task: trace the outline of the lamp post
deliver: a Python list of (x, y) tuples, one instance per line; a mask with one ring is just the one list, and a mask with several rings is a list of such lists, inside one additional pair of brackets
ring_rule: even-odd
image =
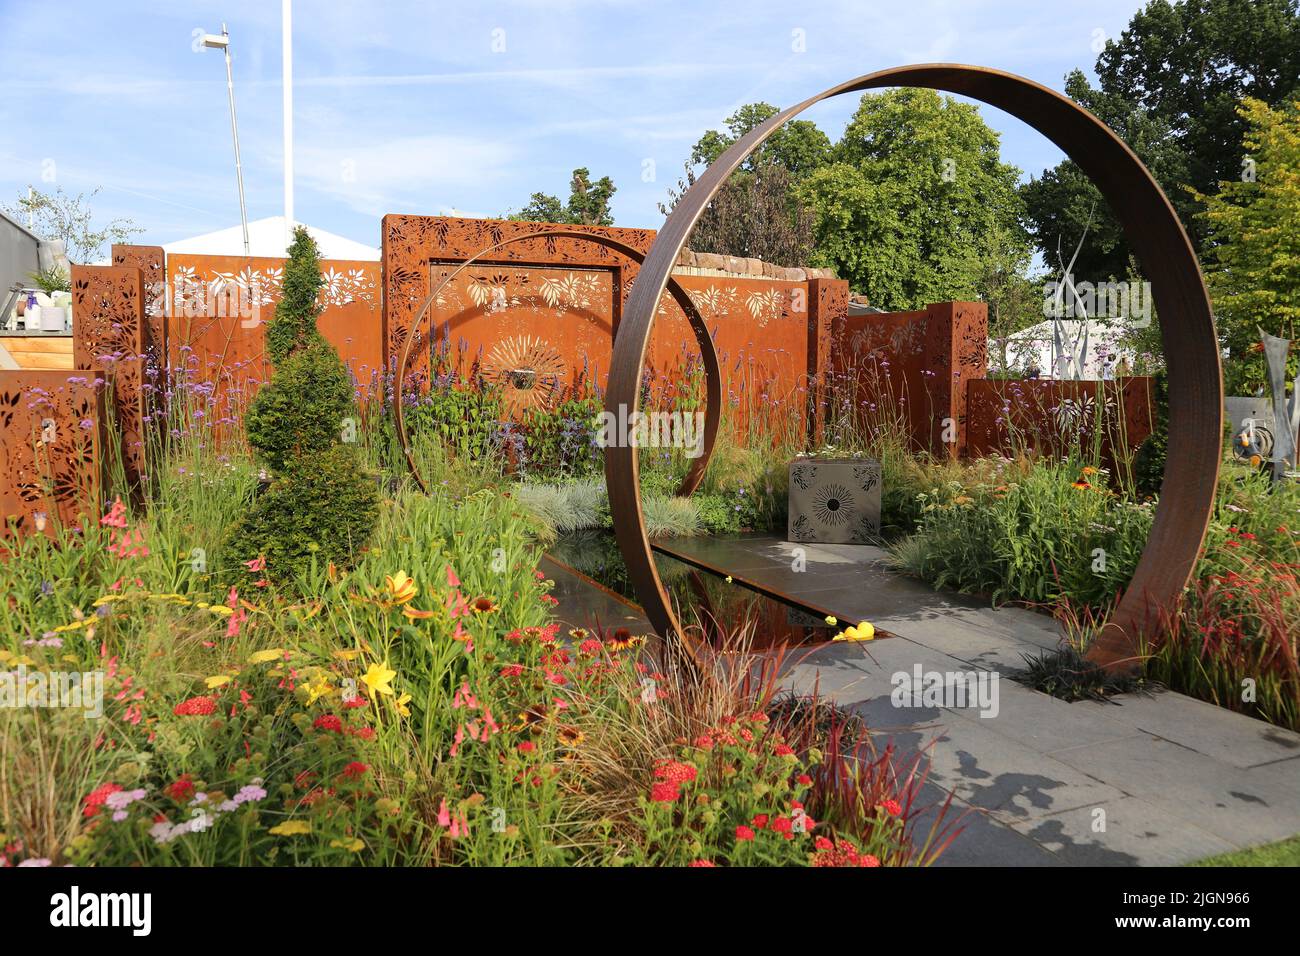
[(223, 50), (227, 77), (228, 94), (239, 196), (244, 248), (246, 256), (250, 255), (250, 244), (237, 127), (236, 111), (233, 84), (233, 79), (228, 30), (223, 22), (221, 35), (205, 34), (202, 40), (202, 45), (207, 48)]

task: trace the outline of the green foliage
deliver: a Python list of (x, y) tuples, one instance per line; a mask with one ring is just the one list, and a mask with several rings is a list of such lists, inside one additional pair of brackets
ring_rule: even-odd
[[(1202, 194), (1213, 194), (1221, 181), (1239, 179), (1244, 165), (1240, 145), (1246, 128), (1237, 106), (1247, 96), (1275, 106), (1292, 97), (1300, 84), (1300, 19), (1295, 0), (1156, 0), (1137, 12), (1119, 38), (1109, 40), (1094, 65), (1100, 88), (1091, 87), (1080, 70), (1073, 71), (1066, 80), (1067, 93), (1117, 132), (1155, 174), (1199, 250), (1206, 248), (1206, 231), (1197, 216), (1201, 203), (1183, 184)], [(1072, 251), (1093, 206), (1097, 216), (1074, 272), (1094, 282), (1123, 275), (1129, 252), (1118, 226), (1095, 188), (1068, 159), (1022, 188), (1040, 249), (1054, 259), (1057, 242)]]
[(37, 287), (47, 294), (71, 291), (70, 278), (67, 271), (56, 265), (47, 269), (39, 270), (29, 273), (30, 279)]
[[(741, 165), (740, 170), (752, 174), (765, 167), (775, 165), (787, 171), (794, 180), (802, 179), (827, 161), (831, 150), (830, 139), (810, 120), (792, 120), (782, 126)], [(727, 132), (712, 130), (705, 133), (693, 148), (690, 163), (694, 165), (710, 165), (735, 142), (779, 112), (779, 108), (763, 102), (744, 105), (726, 120)]]
[(1049, 604), (1065, 596), (1080, 605), (1105, 607), (1128, 582), (1147, 539), (1153, 515), (1150, 504), (1134, 504), (1112, 494), (1100, 485), (1103, 476), (1094, 469), (1071, 462), (1039, 461), (1025, 470), (998, 469), (967, 485), (954, 480), (922, 494), (922, 517), (917, 536), (897, 551), (898, 563), (935, 587), (987, 595), (995, 603), (1007, 600)]
[[(1247, 124), (1241, 146), (1255, 164), (1253, 178), (1224, 180), (1217, 195), (1196, 197), (1207, 207), (1202, 217), (1212, 241), (1205, 255), (1213, 268), (1208, 277), (1213, 298), (1218, 332), (1231, 357), (1225, 364), (1225, 383), (1229, 394), (1250, 394), (1267, 383), (1267, 367), (1259, 342), (1259, 330), (1295, 341), (1300, 332), (1300, 197), (1300, 91), (1295, 101), (1273, 108), (1258, 100), (1245, 100), (1239, 111)], [(1300, 366), (1300, 350), (1293, 348), (1287, 360), (1287, 380), (1294, 379)]]
[(48, 194), (29, 186), (27, 192), (20, 195), (15, 204), (3, 210), (17, 221), (25, 223), (30, 215), (32, 222), (32, 231), (44, 240), (62, 240), (70, 260), (77, 262), (91, 262), (104, 257), (106, 244), (129, 242), (133, 235), (145, 231), (128, 218), (115, 218), (98, 228), (93, 225), (93, 213), (88, 204), (101, 190), (97, 187), (88, 194), (67, 195), (60, 186)]
[(352, 409), (353, 387), (345, 369), (332, 345), (322, 339), (281, 359), (270, 381), (260, 389), (250, 404), (244, 418), (249, 443), (274, 472), (284, 471), (297, 456), (316, 454), (339, 442), (345, 416)]
[(1167, 373), (1162, 370), (1153, 377), (1154, 408), (1153, 413), (1155, 421), (1153, 431), (1144, 441), (1135, 455), (1133, 463), (1133, 478), (1136, 491), (1141, 495), (1153, 497), (1159, 494), (1164, 476), (1168, 445), (1168, 418), (1169, 414)]
[(354, 555), (367, 543), (379, 513), (379, 494), (375, 481), (359, 469), (354, 450), (341, 444), (319, 451), (297, 456), (255, 500), (253, 507), (235, 526), (223, 552), (247, 560), (260, 555), (266, 558), (268, 574), (282, 581), (307, 569), (314, 562), (323, 569), (330, 561), (340, 566), (350, 565)]
[(603, 408), (603, 402), (595, 396), (577, 397), (569, 396), (552, 409), (535, 407), (527, 410), (520, 424), (524, 446), (524, 468), (531, 474), (556, 478), (584, 478), (603, 471), (603, 455), (596, 441), (596, 423)]
[(927, 90), (905, 89), (865, 95), (832, 155), (833, 162), (812, 172), (796, 191), (816, 216), (817, 257), (882, 309), (908, 309), (939, 301), (974, 298), (980, 289), (983, 250), (1000, 233), (1003, 242), (1025, 243), (1016, 184), (1019, 170), (1000, 161), (998, 134), (986, 125), (975, 107)]
[(504, 414), (498, 392), (492, 389), (469, 387), (469, 383), (461, 381), (430, 389), (409, 406), (405, 412), (408, 430), (412, 436), (425, 435), (434, 438), (456, 457), (487, 460), (499, 452), (501, 423)]
[(514, 220), (568, 224), (610, 226), (615, 222), (609, 204), (616, 189), (609, 176), (603, 176), (593, 184), (590, 179), (590, 171), (586, 168), (578, 168), (573, 171), (570, 187), (570, 196), (566, 206), (555, 196), (538, 192), (533, 194), (529, 203), (519, 213), (508, 217)]
[(345, 415), (353, 408), (353, 389), (342, 361), (317, 328), (321, 279), (317, 246), (305, 228), (296, 228), (284, 272), (283, 294), (267, 332), (267, 351), (276, 366), (270, 381), (260, 389), (244, 417), (249, 443), (270, 468), (275, 479), (231, 533), (225, 550), (230, 569), (236, 560), (266, 559), (266, 576), (288, 581), (311, 565), (349, 567), (372, 531), (378, 508), (378, 491), (373, 479), (362, 470), (354, 447), (340, 444)]

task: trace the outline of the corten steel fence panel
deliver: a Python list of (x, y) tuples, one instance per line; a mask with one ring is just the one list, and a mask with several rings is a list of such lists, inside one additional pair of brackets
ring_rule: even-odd
[[(195, 255), (168, 256), (168, 330), (173, 374), (186, 388), (200, 383), (211, 390), (211, 396), (223, 418), (238, 419), (259, 386), (269, 378), (272, 368), (264, 352), (265, 326), (274, 316), (285, 262), (284, 258)], [(379, 271), (377, 262), (321, 259), (323, 311), (316, 324), (324, 336), (335, 347), (356, 382), (361, 399), (366, 399), (382, 373)]]
[[(512, 247), (533, 242), (540, 236), (555, 242), (576, 241), (614, 252), (639, 265), (643, 255), (639, 250), (610, 235), (608, 231), (559, 227), (537, 232), (515, 232), (495, 245), (483, 248), (456, 267), (438, 267), (436, 281), (411, 320), (395, 360), (395, 395), (404, 397), (412, 387), (412, 376), (418, 381), (417, 363), (412, 361), (418, 348), (426, 368), (430, 357), (425, 347), (430, 339), (425, 329), (434, 310), (446, 301), (450, 291), (462, 276), (473, 274), (483, 261), (490, 261)], [(678, 489), (678, 495), (689, 495), (700, 483), (713, 452), (721, 414), (721, 371), (711, 335), (692, 300), (676, 280), (669, 276), (665, 284), (675, 304), (682, 312), (696, 340), (705, 377), (705, 417), (701, 455), (691, 464)], [(410, 470), (422, 489), (428, 490), (414, 457), (406, 422), (406, 402), (398, 399), (394, 404), (396, 431)]]
[(859, 412), (877, 420), (891, 414), (898, 417), (914, 450), (957, 455), (966, 444), (968, 382), (983, 379), (987, 371), (987, 305), (979, 302), (947, 302), (928, 305), (927, 309), (846, 316), (834, 332), (838, 347), (833, 353), (831, 363), (836, 403), (857, 403)]
[(110, 388), (111, 402), (109, 425), (120, 453), (125, 480), (133, 495), (141, 495), (147, 478), (146, 403), (145, 367), (150, 346), (150, 328), (145, 316), (142, 274), (136, 266), (99, 267), (72, 265), (74, 364), (77, 370), (92, 370), (102, 373)]
[(42, 531), (51, 536), (59, 525), (75, 527), (81, 515), (95, 515), (101, 503), (104, 436), (103, 392), (92, 375), (62, 370), (0, 371), (0, 518), (0, 540)]
[(1099, 441), (1103, 459), (1113, 468), (1122, 456), (1118, 446), (1123, 443), (1125, 453), (1133, 453), (1153, 431), (1152, 379), (1142, 376), (1102, 382), (1031, 379), (974, 380), (967, 383), (968, 402), (966, 454), (972, 457), (1023, 452), (1057, 457)]
[[(1031, 125), (1064, 151), (1097, 186), (1115, 213), (1152, 286), (1157, 311), (1167, 319), (1160, 326), (1169, 377), (1169, 453), (1161, 497), (1149, 539), (1126, 593), (1088, 651), (1090, 658), (1108, 667), (1127, 668), (1137, 661), (1142, 633), (1159, 625), (1160, 617), (1173, 611), (1191, 575), (1209, 520), (1218, 476), (1222, 422), (1222, 380), (1217, 339), (1208, 294), (1192, 245), (1166, 196), (1138, 158), (1107, 126), (1065, 96), (1027, 79), (991, 69), (951, 64), (931, 64), (894, 68), (850, 80), (771, 117), (732, 145), (682, 196), (659, 233), (625, 306), (624, 324), (616, 341), (607, 396), (607, 409), (634, 408), (658, 301), (683, 246), (709, 201), (744, 159), (786, 122), (817, 102), (840, 94), (896, 86), (931, 88), (973, 98), (1001, 109)], [(683, 635), (656, 570), (640, 505), (638, 465), (634, 449), (606, 448), (606, 475), (616, 534), (632, 582), (649, 619), (661, 635)]]

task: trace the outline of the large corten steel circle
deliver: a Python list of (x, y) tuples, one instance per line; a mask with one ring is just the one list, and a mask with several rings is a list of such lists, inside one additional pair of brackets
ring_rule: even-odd
[[(840, 94), (887, 87), (920, 87), (967, 96), (1006, 111), (1042, 133), (1077, 163), (1108, 201), (1149, 278), (1160, 323), (1169, 384), (1168, 458), (1157, 513), (1148, 539), (1127, 591), (1088, 653), (1094, 661), (1115, 669), (1135, 664), (1142, 632), (1158, 626), (1162, 614), (1171, 611), (1189, 581), (1208, 525), (1218, 473), (1222, 423), (1222, 383), (1218, 348), (1210, 302), (1195, 253), (1168, 199), (1143, 164), (1107, 126), (1065, 96), (1028, 79), (992, 69), (954, 64), (930, 64), (893, 68), (848, 81), (777, 114), (733, 144), (682, 196), (653, 243), (628, 302), (615, 344), (607, 390), (606, 409), (634, 408), (657, 303), (676, 260), (698, 217), (731, 173), (780, 126), (814, 104)], [(635, 590), (653, 626), (663, 636), (682, 633), (655, 567), (640, 505), (638, 466), (634, 449), (614, 447), (605, 449), (606, 479), (616, 535)]]
[[(425, 298), (408, 331), (400, 353), (396, 373), (394, 412), (396, 430), (409, 470), (423, 491), (429, 491), (414, 458), (405, 419), (403, 400), (406, 376), (412, 347), (431, 307), (445, 288), (464, 270), (509, 245), (537, 238), (565, 238), (581, 240), (603, 246), (640, 264), (644, 262), (646, 256), (635, 248), (608, 236), (570, 229), (558, 228), (520, 234), (483, 249), (451, 271)], [(692, 464), (677, 490), (677, 496), (688, 496), (699, 486), (713, 452), (721, 413), (721, 372), (717, 352), (704, 320), (683, 287), (669, 275), (668, 290), (685, 314), (699, 345), (705, 375), (706, 405), (702, 453)], [(661, 278), (659, 288), (663, 291), (664, 283)]]

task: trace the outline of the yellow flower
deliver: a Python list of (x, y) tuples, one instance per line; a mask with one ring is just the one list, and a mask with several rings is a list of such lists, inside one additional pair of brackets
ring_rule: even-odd
[(234, 609), (223, 605), (213, 605), (207, 609), (212, 613), (223, 617), (231, 615)]
[(356, 838), (347, 841), (336, 839), (331, 840), (329, 846), (332, 848), (338, 848), (347, 850), (354, 853), (362, 850), (365, 845), (361, 839)]
[(308, 695), (308, 707), (321, 697), (327, 695), (333, 691), (333, 686), (327, 673), (321, 670), (314, 679), (305, 684)]
[(310, 821), (304, 820), (290, 820), (271, 828), (269, 831), (272, 835), (280, 835), (287, 836), (308, 834), (312, 832), (312, 825)]
[(273, 648), (255, 652), (249, 659), (249, 663), (254, 664), (260, 664), (278, 660), (283, 657), (284, 650), (280, 648)]
[(217, 689), (227, 684), (232, 679), (230, 675), (215, 675), (206, 679), (205, 684), (208, 689)]
[(410, 702), (412, 696), (408, 693), (404, 693), (395, 699), (394, 703), (398, 712), (401, 717), (410, 717), (410, 711), (406, 705)]
[(414, 598), (418, 593), (418, 588), (414, 581), (403, 571), (398, 571), (396, 575), (386, 576), (386, 585), (389, 597), (395, 604), (405, 604)]
[(386, 660), (383, 664), (372, 663), (361, 679), (366, 686), (369, 695), (374, 699), (376, 692), (392, 696), (394, 692), (391, 683), (392, 678), (396, 676), (396, 671), (389, 669)]
[(727, 584), (733, 583), (733, 579), (731, 575), (727, 575), (725, 580)]
[(333, 650), (333, 656), (339, 660), (350, 661), (355, 659), (359, 655), (360, 651), (356, 649), (341, 649)]
[(825, 622), (827, 625), (832, 627), (837, 626), (838, 622), (837, 618), (833, 615), (829, 615), (825, 617)]

